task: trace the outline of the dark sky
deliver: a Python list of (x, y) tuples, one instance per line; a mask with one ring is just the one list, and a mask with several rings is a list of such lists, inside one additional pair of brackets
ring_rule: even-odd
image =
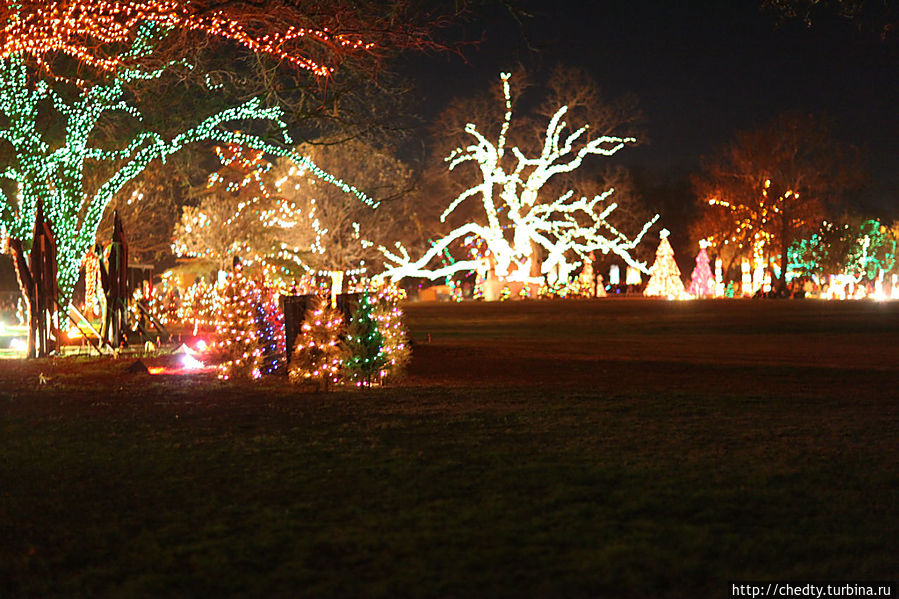
[[(836, 18), (822, 18), (810, 29), (800, 22), (778, 23), (777, 15), (761, 11), (760, 0), (654, 1), (644, 0), (580, 1), (570, 0), (526, 3), (533, 16), (521, 28), (499, 7), (465, 26), (464, 35), (486, 38), (480, 49), (467, 52), (468, 64), (452, 56), (415, 57), (412, 68), (431, 115), (454, 96), (497, 84), (499, 72), (520, 63), (531, 69), (563, 63), (588, 69), (610, 97), (623, 92), (635, 92), (647, 116), (650, 144), (625, 150), (615, 157), (636, 170), (650, 186), (684, 188), (690, 173), (698, 169), (699, 159), (731, 140), (737, 131), (759, 126), (784, 110), (823, 113), (830, 117), (836, 139), (863, 149), (874, 184), (858, 205), (879, 208), (899, 207), (899, 42), (881, 40), (877, 31), (864, 31)], [(539, 51), (529, 50), (524, 40), (525, 35)]]

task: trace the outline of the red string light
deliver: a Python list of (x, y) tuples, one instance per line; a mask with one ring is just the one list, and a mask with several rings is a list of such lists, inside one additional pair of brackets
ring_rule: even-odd
[(114, 53), (105, 56), (101, 46), (130, 42), (141, 22), (150, 21), (164, 28), (202, 32), (208, 35), (233, 41), (254, 52), (271, 55), (320, 76), (328, 76), (334, 69), (303, 54), (299, 44), (307, 40), (336, 51), (368, 50), (374, 46), (356, 37), (334, 33), (327, 28), (290, 26), (281, 31), (272, 31), (265, 23), (245, 22), (223, 9), (202, 13), (198, 4), (171, 0), (117, 2), (104, 0), (91, 0), (47, 2), (31, 0), (19, 3), (6, 3), (0, 10), (6, 24), (0, 32), (0, 59), (15, 55), (25, 55), (42, 62), (48, 54), (62, 53), (90, 66), (106, 71), (114, 71), (124, 63), (123, 57)]

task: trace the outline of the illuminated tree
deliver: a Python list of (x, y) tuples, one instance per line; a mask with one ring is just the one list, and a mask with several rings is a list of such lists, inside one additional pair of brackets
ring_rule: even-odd
[[(781, 267), (789, 248), (801, 234), (822, 221), (831, 205), (837, 200), (841, 192), (853, 184), (858, 170), (847, 151), (833, 142), (824, 123), (817, 118), (785, 114), (780, 116), (763, 128), (739, 133), (734, 141), (713, 158), (705, 162), (703, 174), (694, 181), (702, 213), (699, 217), (721, 228), (703, 234), (715, 248), (733, 244), (742, 252), (751, 253), (758, 267), (773, 259), (780, 264), (779, 285), (784, 286), (785, 269)], [(719, 213), (707, 217), (705, 213)]]
[(606, 202), (614, 190), (610, 189), (592, 197), (577, 197), (572, 189), (545, 199), (541, 193), (553, 177), (572, 172), (590, 155), (612, 155), (635, 139), (603, 135), (590, 139), (587, 125), (565, 135), (567, 123), (563, 120), (568, 109), (565, 105), (556, 111), (546, 128), (543, 146), (537, 158), (528, 158), (518, 146), (507, 149), (507, 133), (511, 124), (512, 108), (508, 73), (501, 75), (506, 109), (497, 141), (493, 143), (470, 122), (464, 129), (475, 140), (470, 146), (455, 149), (446, 159), (451, 170), (471, 161), (478, 167), (481, 182), (460, 193), (440, 215), (443, 222), (466, 200), (479, 197), (485, 214), (480, 222), (467, 222), (437, 241), (419, 259), (414, 259), (403, 245), (379, 246), (388, 264), (385, 274), (395, 280), (409, 276), (439, 278), (457, 272), (478, 269), (478, 258), (459, 260), (442, 267), (429, 266), (440, 259), (446, 249), (467, 237), (474, 237), (483, 242), (496, 264), (496, 275), (511, 280), (532, 280), (532, 268), (553, 279), (565, 280), (585, 256), (595, 250), (618, 255), (629, 264), (646, 272), (646, 264), (633, 259), (629, 252), (635, 248), (655, 219), (645, 224), (638, 235), (631, 241), (606, 220), (618, 205)]
[(698, 298), (707, 297), (713, 297), (715, 294), (715, 288), (716, 282), (710, 266), (710, 261), (706, 249), (706, 243), (701, 243), (699, 252), (696, 258), (696, 264), (692, 273), (688, 293)]
[(399, 240), (414, 243), (426, 237), (413, 216), (419, 208), (413, 202), (411, 169), (385, 150), (359, 140), (350, 140), (339, 144), (302, 144), (295, 149), (296, 153), (308, 157), (323, 170), (339, 174), (379, 200), (377, 210), (359, 202), (347, 202), (345, 195), (288, 158), (280, 158), (265, 178), (272, 192), (290, 211), (292, 218), (283, 220), (290, 227), (282, 226), (277, 234), (279, 250), (300, 254), (315, 270), (349, 270), (364, 266), (377, 273), (375, 262), (382, 256), (375, 249), (361, 245), (359, 237), (392, 243)]
[(242, 262), (238, 261), (229, 275), (219, 318), (216, 323), (216, 332), (218, 340), (215, 348), (226, 357), (219, 367), (219, 378), (226, 380), (237, 377), (259, 378), (262, 374), (262, 349), (259, 339), (256, 319), (258, 306), (261, 305), (261, 291), (259, 285), (244, 275)]
[(264, 157), (264, 152), (231, 144), (215, 149), (222, 167), (209, 176), (197, 206), (185, 206), (172, 234), (174, 240), (173, 249), (176, 256), (207, 259), (224, 271), (237, 255), (251, 262), (262, 260), (276, 252), (276, 241), (272, 228), (283, 222), (285, 216), (292, 221), (293, 215), (283, 213), (280, 199), (272, 196), (262, 179), (271, 165)]
[(237, 377), (259, 378), (265, 374), (273, 374), (281, 368), (284, 355), (284, 325), (276, 294), (259, 281), (249, 279), (244, 273), (242, 263), (238, 260), (228, 278), (221, 307), (221, 312), (216, 323), (217, 349), (225, 358), (219, 366), (219, 378), (225, 380)]
[(309, 380), (327, 391), (330, 383), (336, 383), (340, 375), (341, 361), (340, 335), (344, 329), (342, 311), (331, 307), (328, 298), (317, 296), (307, 313), (294, 346), (289, 369), (289, 377), (294, 383)]
[(336, 145), (301, 144), (294, 152), (353, 181), (378, 197), (378, 210), (373, 209), (374, 203), (348, 201), (344, 186), (333, 185), (334, 179), (309, 170), (306, 162), (298, 162), (288, 155), (273, 164), (265, 159), (263, 152), (232, 147), (216, 149), (223, 167), (210, 176), (200, 205), (185, 207), (173, 234), (175, 255), (210, 259), (222, 269), (236, 255), (277, 268), (284, 277), (322, 270), (351, 270), (370, 263), (379, 256), (374, 250), (364, 248), (360, 242), (360, 231), (379, 239), (415, 238), (415, 227), (409, 227), (412, 206), (403, 193), (410, 187), (411, 173), (401, 162), (357, 139)]
[(378, 328), (378, 324), (374, 312), (375, 307), (368, 292), (363, 292), (353, 312), (347, 327), (345, 337), (341, 345), (342, 353), (343, 375), (346, 380), (360, 386), (370, 385), (379, 375), (386, 362), (386, 357), (383, 351), (384, 339)]
[(384, 364), (381, 371), (381, 379), (391, 381), (401, 378), (411, 358), (411, 351), (407, 334), (403, 321), (403, 313), (399, 304), (403, 292), (396, 285), (384, 285), (377, 293), (373, 315), (376, 322), (378, 331), (383, 338), (382, 351), (384, 358)]
[(660, 233), (661, 240), (657, 249), (655, 261), (650, 271), (652, 275), (643, 292), (645, 296), (656, 296), (672, 298), (680, 298), (684, 293), (684, 287), (679, 268), (674, 258), (674, 252), (668, 240), (669, 232), (663, 229)]
[(849, 218), (842, 224), (826, 221), (808, 238), (796, 241), (790, 250), (790, 266), (793, 271), (802, 275), (815, 275), (822, 277), (833, 274), (845, 274), (853, 276), (857, 282), (866, 279), (873, 281), (878, 277), (880, 272), (891, 273), (896, 267), (897, 238), (894, 231), (876, 220), (864, 220), (857, 218)]

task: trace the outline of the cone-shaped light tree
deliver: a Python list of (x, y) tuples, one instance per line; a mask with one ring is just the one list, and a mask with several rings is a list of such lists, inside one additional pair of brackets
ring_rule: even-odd
[(710, 261), (706, 250), (707, 242), (701, 240), (700, 245), (700, 250), (696, 258), (696, 264), (691, 276), (691, 282), (688, 291), (691, 295), (698, 298), (714, 296), (716, 282), (710, 266)]
[(368, 292), (363, 292), (348, 324), (345, 338), (342, 345), (343, 355), (343, 367), (344, 377), (347, 381), (360, 386), (369, 385), (378, 378), (382, 369), (386, 363), (386, 357), (383, 351), (384, 339), (378, 328), (378, 323), (375, 317), (375, 306)]
[(674, 258), (674, 252), (668, 240), (669, 232), (664, 229), (660, 232), (661, 241), (657, 249), (655, 261), (650, 271), (651, 276), (644, 291), (645, 296), (658, 296), (672, 298), (680, 298), (684, 293), (684, 287), (679, 269)]
[(378, 331), (383, 338), (382, 349), (384, 357), (384, 363), (381, 373), (382, 379), (389, 381), (401, 378), (411, 358), (411, 352), (407, 333), (403, 321), (403, 314), (399, 303), (401, 290), (395, 285), (385, 285), (378, 291), (373, 315), (376, 322)]

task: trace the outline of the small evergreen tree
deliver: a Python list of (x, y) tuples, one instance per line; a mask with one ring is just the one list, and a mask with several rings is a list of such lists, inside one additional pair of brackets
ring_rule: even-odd
[(380, 289), (374, 311), (374, 317), (377, 323), (378, 330), (383, 338), (382, 352), (386, 361), (382, 370), (383, 376), (390, 380), (401, 378), (411, 357), (411, 351), (406, 330), (403, 321), (403, 314), (399, 304), (401, 291), (394, 285), (389, 285)]
[(256, 284), (257, 293), (254, 304), (254, 322), (256, 327), (259, 350), (258, 366), (262, 374), (275, 374), (281, 371), (285, 361), (285, 331), (283, 315), (279, 305), (277, 292), (260, 282)]
[(343, 329), (343, 317), (340, 311), (331, 307), (328, 299), (318, 296), (307, 312), (294, 346), (289, 373), (291, 382), (313, 381), (320, 388), (327, 392), (329, 384), (338, 380), (341, 368), (341, 349), (338, 340)]
[(345, 339), (342, 344), (343, 362), (343, 372), (345, 379), (358, 385), (370, 385), (375, 377), (380, 375), (382, 367), (386, 364), (386, 358), (383, 351), (384, 339), (378, 328), (374, 315), (374, 306), (368, 293), (363, 292), (348, 325)]
[(225, 380), (238, 376), (248, 376), (254, 379), (261, 377), (260, 371), (262, 352), (258, 336), (256, 307), (259, 291), (255, 283), (244, 275), (242, 264), (237, 260), (229, 276), (225, 290), (221, 313), (216, 324), (218, 340), (216, 347), (224, 354), (225, 359), (219, 366), (219, 378)]

